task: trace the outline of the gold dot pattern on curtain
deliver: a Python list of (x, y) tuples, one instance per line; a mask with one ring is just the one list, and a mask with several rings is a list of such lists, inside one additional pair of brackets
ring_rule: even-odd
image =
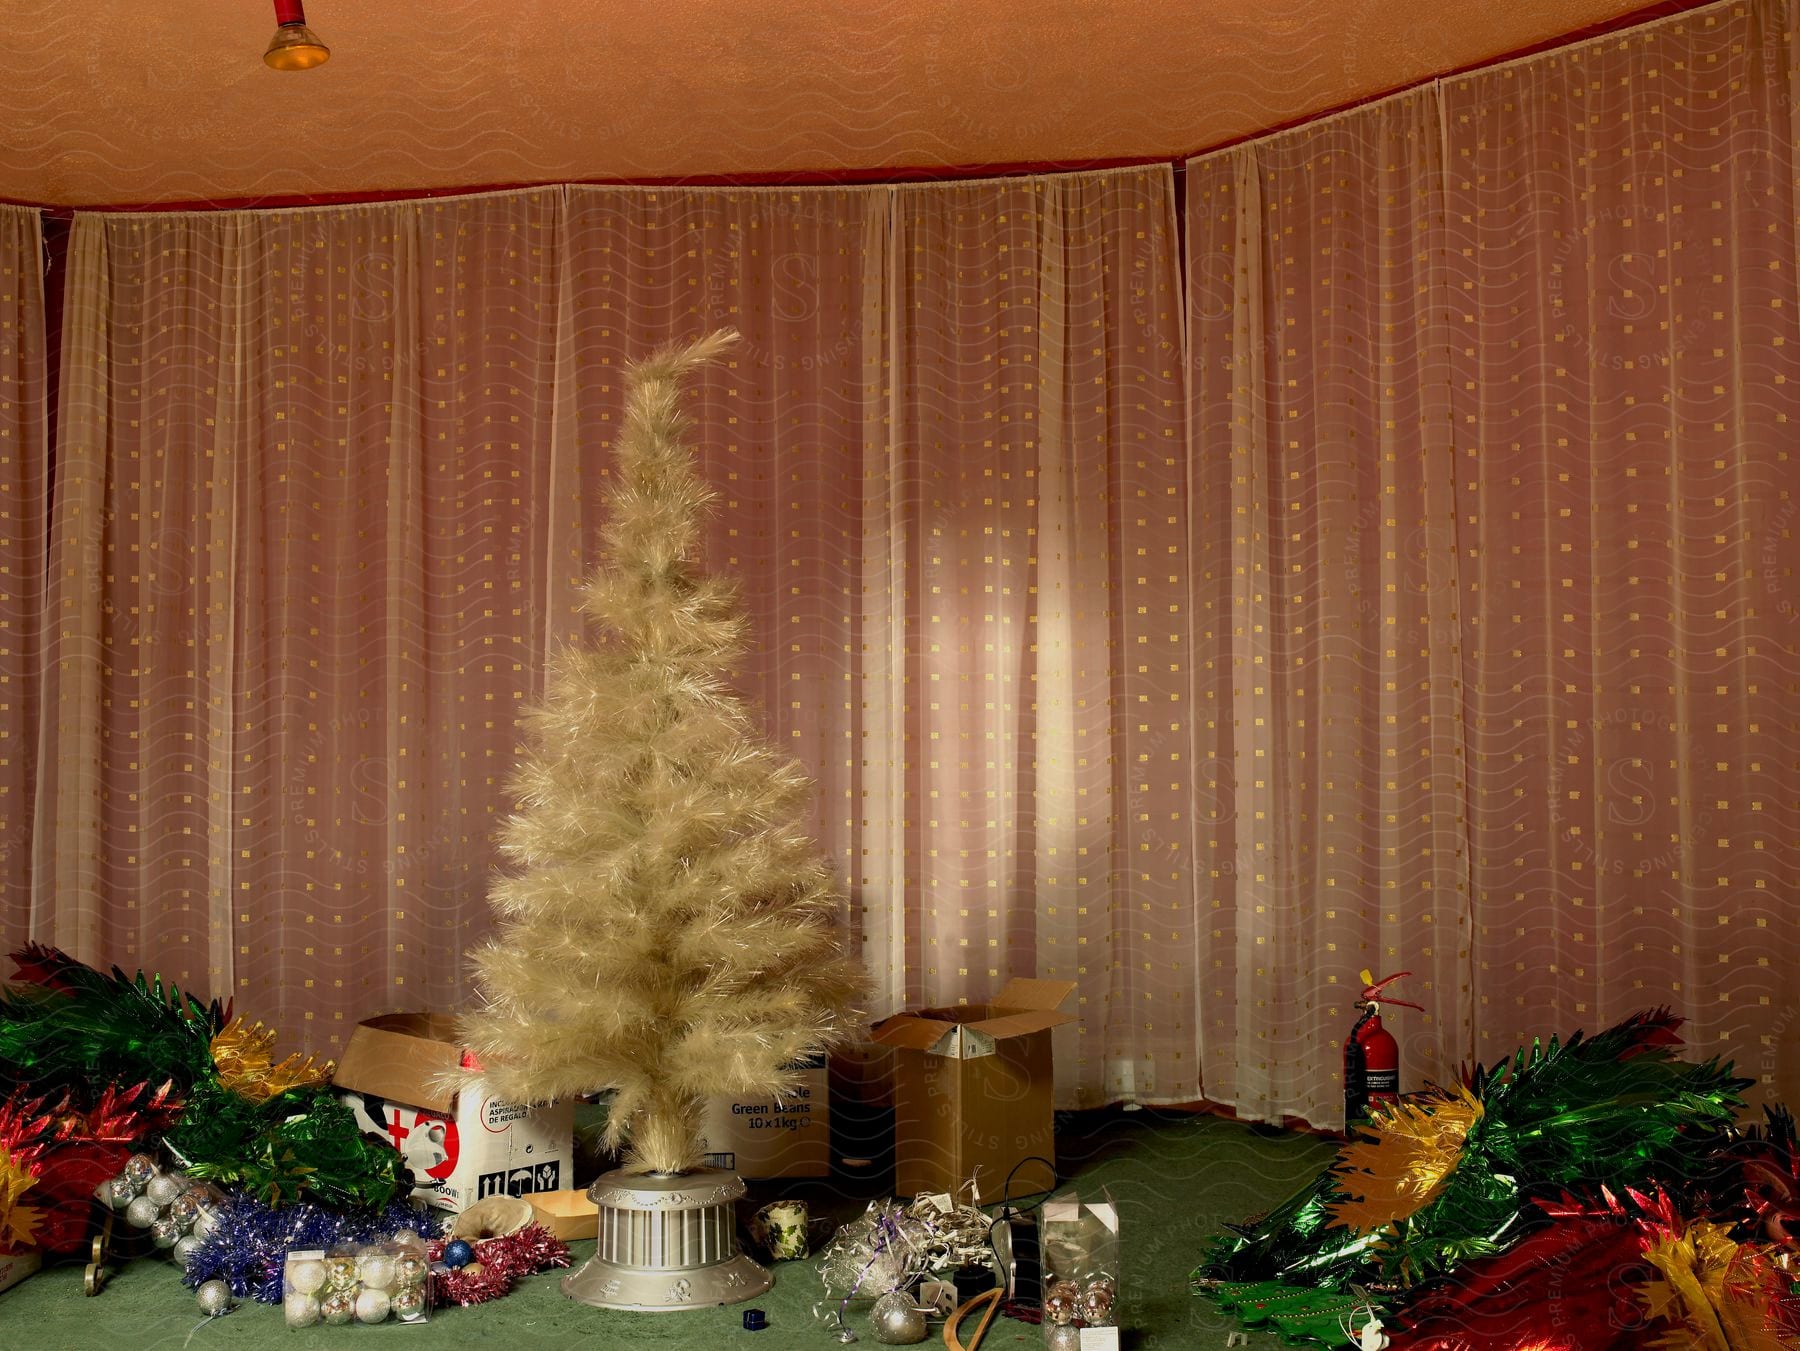
[(1206, 972), (1200, 1040), (1208, 1094), (1256, 1117), (1341, 1121), (1337, 1049), (1355, 1013), (1361, 971), (1413, 973), (1396, 993), (1426, 1006), (1394, 1017), (1409, 1080), (1450, 1075), (1466, 1051), (1472, 933), (1462, 837), (1463, 774), (1457, 677), (1458, 607), (1451, 542), (1452, 425), (1441, 279), (1440, 142), (1435, 94), (1428, 90), (1189, 164), (1188, 197), (1197, 692), (1206, 711), (1198, 743), (1208, 786), (1198, 864)]
[(1664, 1003), (1689, 1019), (1683, 1035), (1701, 1052), (1729, 1058), (1763, 1092), (1800, 1089), (1800, 933), (1790, 892), (1800, 869), (1800, 740), (1796, 427), (1800, 413), (1794, 126), (1795, 6), (1761, 3), (1719, 6), (1528, 63), (1445, 84), (1453, 386), (1458, 393), (1457, 522), (1468, 678), (1470, 856), (1477, 917), (1476, 1048), (1485, 1059), (1546, 1030), (1602, 1023)]

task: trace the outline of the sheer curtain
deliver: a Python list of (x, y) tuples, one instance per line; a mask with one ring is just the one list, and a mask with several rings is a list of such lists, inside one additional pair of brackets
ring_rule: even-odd
[(901, 188), (895, 194), (884, 391), (889, 440), (865, 479), (865, 748), (880, 759), (867, 779), (863, 854), (877, 860), (889, 997), (940, 1003), (986, 998), (1011, 974), (1077, 981), (1079, 1024), (1060, 1034), (1061, 1088), (1072, 1100), (1194, 1098), (1193, 1022), (1197, 996), (1190, 880), (1184, 450), (1179, 439), (1182, 335), (1172, 175), (1164, 168), (1099, 175)]
[(1661, 1003), (1684, 1015), (1695, 1052), (1730, 1058), (1765, 1091), (1800, 1090), (1792, 972), (1800, 967), (1800, 931), (1783, 891), (1800, 872), (1795, 501), (1795, 5), (1728, 4), (1415, 92), (1187, 165), (1197, 682), (1212, 795), (1199, 829), (1201, 906), (1211, 908), (1201, 1042), (1206, 1095), (1254, 1116), (1339, 1120), (1337, 1056), (1358, 968), (1409, 969), (1426, 1014), (1398, 1013), (1407, 1081)]
[(1477, 914), (1477, 1047), (1491, 1058), (1541, 1028), (1590, 1025), (1663, 1002), (1689, 1018), (1688, 1039), (1770, 1088), (1800, 1091), (1800, 929), (1791, 892), (1800, 871), (1800, 622), (1795, 619), (1800, 399), (1795, 177), (1796, 5), (1771, 1), (1723, 6), (1444, 85), (1454, 386), (1458, 397), (1458, 518), (1470, 759), (1470, 855)]
[(1396, 993), (1424, 1003), (1427, 1014), (1395, 1018), (1409, 1076), (1443, 1077), (1469, 1052), (1471, 921), (1463, 832), (1463, 749), (1457, 691), (1458, 602), (1452, 541), (1453, 431), (1442, 286), (1441, 145), (1436, 95), (1430, 89), (1188, 164), (1197, 700), (1211, 712), (1200, 745), (1206, 772), (1198, 904), (1211, 917), (1198, 945), (1206, 975), (1200, 1038), (1206, 1094), (1257, 1118), (1341, 1121), (1342, 1090), (1334, 1062), (1366, 969), (1414, 972)]
[(516, 748), (515, 718), (552, 646), (579, 634), (573, 589), (595, 542), (624, 362), (659, 343), (731, 323), (746, 340), (694, 393), (705, 471), (721, 497), (705, 561), (743, 582), (757, 638), (740, 684), (821, 783), (812, 825), (840, 863), (883, 1013), (907, 1000), (982, 999), (1012, 975), (1064, 975), (1081, 983), (1083, 1027), (1067, 1034), (1071, 1095), (1138, 1087), (1194, 1096), (1183, 821), (1181, 315), (1169, 169), (944, 187), (771, 190), (562, 189), (304, 211), (78, 217), (73, 244), (47, 696), (60, 709), (39, 789), (56, 831), (42, 835), (34, 931), (82, 954), (225, 993), (327, 1054), (359, 1017), (387, 1008), (454, 1005), (464, 994), (463, 952), (485, 925), (491, 838)]
[(37, 211), (0, 205), (0, 942), (9, 950), (29, 937), (31, 866), (39, 711), (39, 660), (45, 568), (45, 524), (48, 446), (43, 238)]

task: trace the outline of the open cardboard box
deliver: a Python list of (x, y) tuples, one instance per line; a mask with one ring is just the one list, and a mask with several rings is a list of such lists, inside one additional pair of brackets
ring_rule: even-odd
[(454, 1017), (429, 1013), (401, 1013), (371, 1018), (355, 1027), (332, 1080), (342, 1099), (354, 1110), (360, 1129), (388, 1137), (402, 1153), (418, 1182), (413, 1195), (450, 1211), (460, 1211), (486, 1196), (556, 1190), (571, 1180), (573, 1157), (573, 1103), (560, 1103), (536, 1110), (489, 1094), (478, 1078), (459, 1090), (451, 1080), (458, 1071), (474, 1065), (457, 1038)]
[[(896, 1051), (893, 1078), (897, 1194), (959, 1193), (972, 1176), (977, 1179), (978, 1205), (1000, 1199), (1010, 1173), (1015, 1197), (1054, 1187), (1052, 1029), (1074, 1019), (1059, 1009), (1077, 988), (1073, 981), (1012, 979), (989, 1004), (918, 1010), (895, 1015), (874, 1026), (871, 1039)], [(1049, 1162), (1029, 1161), (1034, 1154)]]
[(532, 1194), (525, 1198), (533, 1207), (537, 1223), (563, 1242), (596, 1239), (598, 1231), (598, 1207), (589, 1197), (587, 1189), (563, 1189)]

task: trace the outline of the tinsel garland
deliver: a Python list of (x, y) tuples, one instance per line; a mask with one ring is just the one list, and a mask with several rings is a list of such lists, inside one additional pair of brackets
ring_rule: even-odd
[(1542, 1203), (1543, 1224), (1502, 1254), (1466, 1263), (1453, 1276), (1412, 1299), (1391, 1322), (1391, 1351), (1542, 1351), (1546, 1347), (1586, 1351), (1629, 1351), (1653, 1347), (1666, 1351), (1787, 1351), (1800, 1346), (1800, 1303), (1781, 1264), (1792, 1256), (1765, 1244), (1737, 1241), (1726, 1225), (1682, 1215), (1668, 1193), (1606, 1192), (1595, 1202), (1569, 1197)]
[(552, 1269), (570, 1265), (569, 1247), (535, 1222), (513, 1234), (472, 1241), (475, 1262), (458, 1270), (438, 1267), (448, 1239), (437, 1239), (426, 1245), (433, 1264), (432, 1283), (433, 1302), (440, 1306), (451, 1303), (465, 1307), (505, 1296), (520, 1278)]
[(1630, 1346), (1726, 1346), (1766, 1323), (1771, 1338), (1746, 1344), (1786, 1347), (1789, 1296), (1778, 1278), (1800, 1261), (1790, 1237), (1800, 1226), (1800, 1153), (1791, 1116), (1771, 1110), (1767, 1129), (1738, 1130), (1732, 1123), (1745, 1082), (1716, 1061), (1694, 1064), (1674, 1057), (1678, 1020), (1661, 1010), (1635, 1016), (1597, 1035), (1533, 1045), (1446, 1088), (1434, 1086), (1378, 1110), (1318, 1178), (1269, 1214), (1216, 1241), (1195, 1276), (1194, 1286), (1252, 1326), (1270, 1326), (1288, 1337), (1339, 1344), (1355, 1319), (1378, 1315), (1398, 1350), (1466, 1351), (1470, 1348), (1603, 1351)]
[(329, 1206), (360, 1208), (385, 1205), (411, 1189), (402, 1183), (404, 1161), (388, 1142), (361, 1133), (352, 1111), (327, 1088), (307, 1085), (255, 1103), (215, 1082), (204, 1082), (194, 1088), (188, 1109), (167, 1138), (167, 1145), (190, 1175), (222, 1186), (242, 1188), (273, 1206), (304, 1198)]
[(1532, 1195), (1581, 1186), (1690, 1185), (1702, 1175), (1707, 1154), (1725, 1140), (1746, 1082), (1715, 1061), (1695, 1065), (1672, 1056), (1679, 1019), (1659, 1010), (1633, 1016), (1593, 1037), (1536, 1043), (1447, 1089), (1434, 1086), (1377, 1111), (1363, 1134), (1346, 1143), (1333, 1166), (1269, 1215), (1214, 1243), (1196, 1276), (1197, 1286), (1267, 1282), (1347, 1288), (1350, 1283), (1401, 1291), (1450, 1271), (1467, 1260), (1501, 1251), (1525, 1231)]
[(211, 1038), (229, 1022), (229, 1010), (215, 1000), (209, 1004), (140, 972), (134, 979), (115, 967), (108, 976), (56, 949), (32, 942), (10, 954), (17, 968), (13, 984), (0, 988), (0, 1073), (40, 1094), (67, 1093), (78, 1107), (109, 1085), (134, 1082), (171, 1083), (179, 1094), (212, 1070)]
[[(207, 1003), (140, 972), (134, 979), (117, 968), (104, 975), (54, 948), (31, 944), (13, 953), (18, 983), (0, 990), (0, 1078), (62, 1095), (71, 1112), (104, 1107), (123, 1083), (165, 1083), (159, 1099), (172, 1109), (155, 1129), (185, 1170), (198, 1179), (250, 1190), (272, 1205), (303, 1199), (346, 1208), (379, 1207), (409, 1193), (412, 1184), (403, 1160), (389, 1142), (360, 1134), (353, 1116), (329, 1089), (330, 1064), (300, 1054), (273, 1060), (274, 1033), (257, 1023), (247, 1024), (217, 1000)], [(88, 1189), (122, 1164), (126, 1152), (118, 1149), (91, 1181)]]
[(271, 1304), (281, 1303), (283, 1267), (289, 1249), (327, 1249), (338, 1243), (366, 1243), (389, 1239), (406, 1229), (430, 1240), (438, 1235), (438, 1222), (430, 1211), (399, 1202), (382, 1209), (339, 1213), (304, 1202), (275, 1208), (249, 1195), (237, 1195), (221, 1210), (216, 1224), (187, 1263), (183, 1282), (194, 1290), (210, 1279), (225, 1280), (234, 1296)]
[[(143, 1140), (165, 1131), (181, 1107), (167, 1084), (155, 1092), (142, 1083), (126, 1088), (109, 1085), (89, 1107), (74, 1107), (66, 1094), (55, 1104), (17, 1092), (0, 1104), (0, 1253), (12, 1247), (34, 1246), (52, 1253), (71, 1253), (80, 1249), (90, 1223), (94, 1188), (117, 1172), (130, 1152)], [(30, 1205), (18, 1204), (29, 1189)]]

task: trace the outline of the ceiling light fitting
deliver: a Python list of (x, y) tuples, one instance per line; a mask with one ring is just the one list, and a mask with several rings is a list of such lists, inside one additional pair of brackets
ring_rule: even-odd
[(278, 27), (263, 58), (266, 64), (273, 69), (284, 71), (308, 70), (323, 63), (329, 58), (329, 49), (306, 25), (302, 0), (273, 0)]

